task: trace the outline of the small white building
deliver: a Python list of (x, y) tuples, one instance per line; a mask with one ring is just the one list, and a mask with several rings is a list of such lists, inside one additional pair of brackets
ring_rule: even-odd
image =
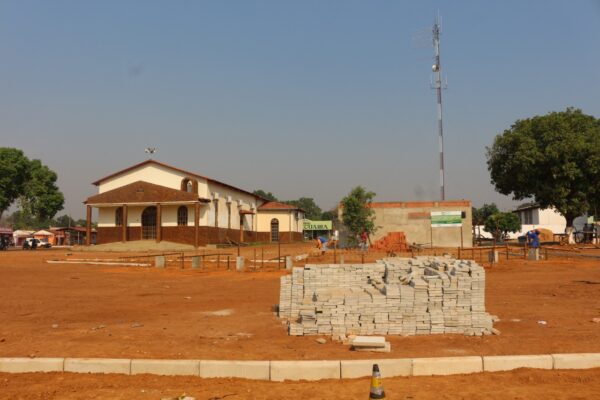
[[(557, 234), (565, 233), (566, 225), (566, 219), (558, 212), (553, 208), (542, 209), (537, 203), (529, 203), (519, 206), (516, 210), (512, 211), (517, 214), (521, 221), (522, 227), (520, 232), (514, 234), (510, 234), (511, 239), (522, 235), (531, 230), (537, 228), (542, 228), (547, 229)], [(588, 222), (588, 215), (584, 215), (574, 219), (574, 226), (576, 230), (582, 230), (585, 223)]]

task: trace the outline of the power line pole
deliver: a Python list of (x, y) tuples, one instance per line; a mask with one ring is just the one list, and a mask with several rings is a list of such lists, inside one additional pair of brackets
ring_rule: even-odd
[(432, 29), (433, 37), (433, 45), (435, 52), (435, 61), (432, 67), (435, 78), (434, 88), (436, 89), (437, 97), (437, 114), (438, 120), (440, 163), (440, 187), (441, 201), (445, 200), (444, 162), (443, 128), (442, 117), (442, 81), (441, 72), (440, 49), (440, 38), (441, 28), (440, 17), (438, 15)]

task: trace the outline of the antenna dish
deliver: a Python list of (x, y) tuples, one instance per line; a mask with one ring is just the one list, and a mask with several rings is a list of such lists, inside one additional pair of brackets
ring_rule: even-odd
[(437, 64), (433, 64), (432, 67), (432, 71), (434, 72), (438, 72), (439, 70), (439, 66)]

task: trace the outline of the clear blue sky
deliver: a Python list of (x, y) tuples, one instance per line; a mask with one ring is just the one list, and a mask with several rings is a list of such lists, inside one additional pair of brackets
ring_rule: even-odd
[(22, 148), (29, 157), (39, 158), (59, 174), (59, 184), (66, 197), (66, 211), (76, 217), (84, 216), (82, 201), (96, 191), (91, 181), (145, 159), (144, 147), (158, 146), (157, 159), (250, 190), (262, 188), (284, 199), (312, 197), (326, 210), (359, 183), (376, 192), (378, 201), (439, 199), (435, 93), (430, 87), (433, 48), (416, 46), (411, 39), (430, 27), (438, 10), (443, 18), (442, 65), (449, 87), (444, 93), (447, 199), (471, 199), (475, 205), (493, 201), (507, 209), (514, 203), (493, 191), (485, 163), (485, 147), (515, 120), (573, 106), (600, 118), (600, 1), (248, 1), (5, 1), (0, 2), (0, 146)]

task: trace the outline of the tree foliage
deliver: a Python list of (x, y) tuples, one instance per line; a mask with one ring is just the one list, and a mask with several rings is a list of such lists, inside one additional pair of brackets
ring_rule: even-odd
[(519, 218), (515, 213), (509, 212), (497, 212), (487, 217), (484, 223), (484, 231), (491, 233), (496, 241), (500, 241), (509, 231), (514, 233), (520, 231), (521, 227), (521, 222)]
[(56, 185), (57, 175), (39, 160), (29, 160), (20, 149), (9, 148), (0, 148), (0, 217), (17, 199), (24, 218), (34, 218), (40, 221), (51, 219), (63, 207), (64, 197)]
[(23, 194), (25, 182), (29, 179), (29, 171), (30, 161), (21, 150), (12, 148), (0, 147), (0, 216)]
[(42, 220), (54, 217), (58, 211), (62, 209), (64, 204), (64, 196), (58, 188), (56, 184), (57, 177), (56, 173), (43, 164), (38, 160), (32, 160), (30, 164), (30, 179), (25, 183), (23, 194), (21, 198), (21, 205), (23, 209), (27, 208), (31, 214)]
[(532, 198), (543, 208), (553, 207), (566, 218), (568, 227), (572, 227), (574, 218), (592, 209), (597, 203), (600, 181), (600, 121), (592, 116), (584, 114), (580, 109), (567, 108), (566, 111), (556, 112), (517, 121), (501, 135), (497, 135), (492, 146), (487, 148), (487, 162), (493, 184), (498, 192), (507, 195), (512, 194), (513, 199), (518, 200)]
[(321, 218), (322, 212), (321, 208), (316, 204), (313, 198), (301, 197), (300, 199), (296, 200), (285, 201), (286, 204), (289, 204), (299, 208), (305, 211), (305, 218), (312, 220), (318, 220)]
[(487, 218), (492, 215), (499, 212), (499, 210), (495, 203), (488, 204), (486, 203), (480, 208), (472, 207), (472, 222), (473, 226), (484, 225)]
[(376, 230), (374, 219), (374, 211), (369, 207), (376, 194), (367, 190), (361, 186), (357, 186), (345, 197), (342, 199), (341, 204), (343, 211), (342, 221), (350, 233), (349, 240), (353, 244), (356, 240), (357, 236), (365, 230), (369, 234), (373, 234)]
[(334, 210), (330, 210), (328, 211), (324, 211), (321, 215), (320, 219), (323, 220), (332, 221), (337, 219), (337, 212)]
[(278, 200), (274, 194), (270, 192), (265, 192), (264, 190), (260, 189), (256, 190), (254, 190), (253, 193), (255, 195), (261, 197), (270, 201), (278, 201)]

